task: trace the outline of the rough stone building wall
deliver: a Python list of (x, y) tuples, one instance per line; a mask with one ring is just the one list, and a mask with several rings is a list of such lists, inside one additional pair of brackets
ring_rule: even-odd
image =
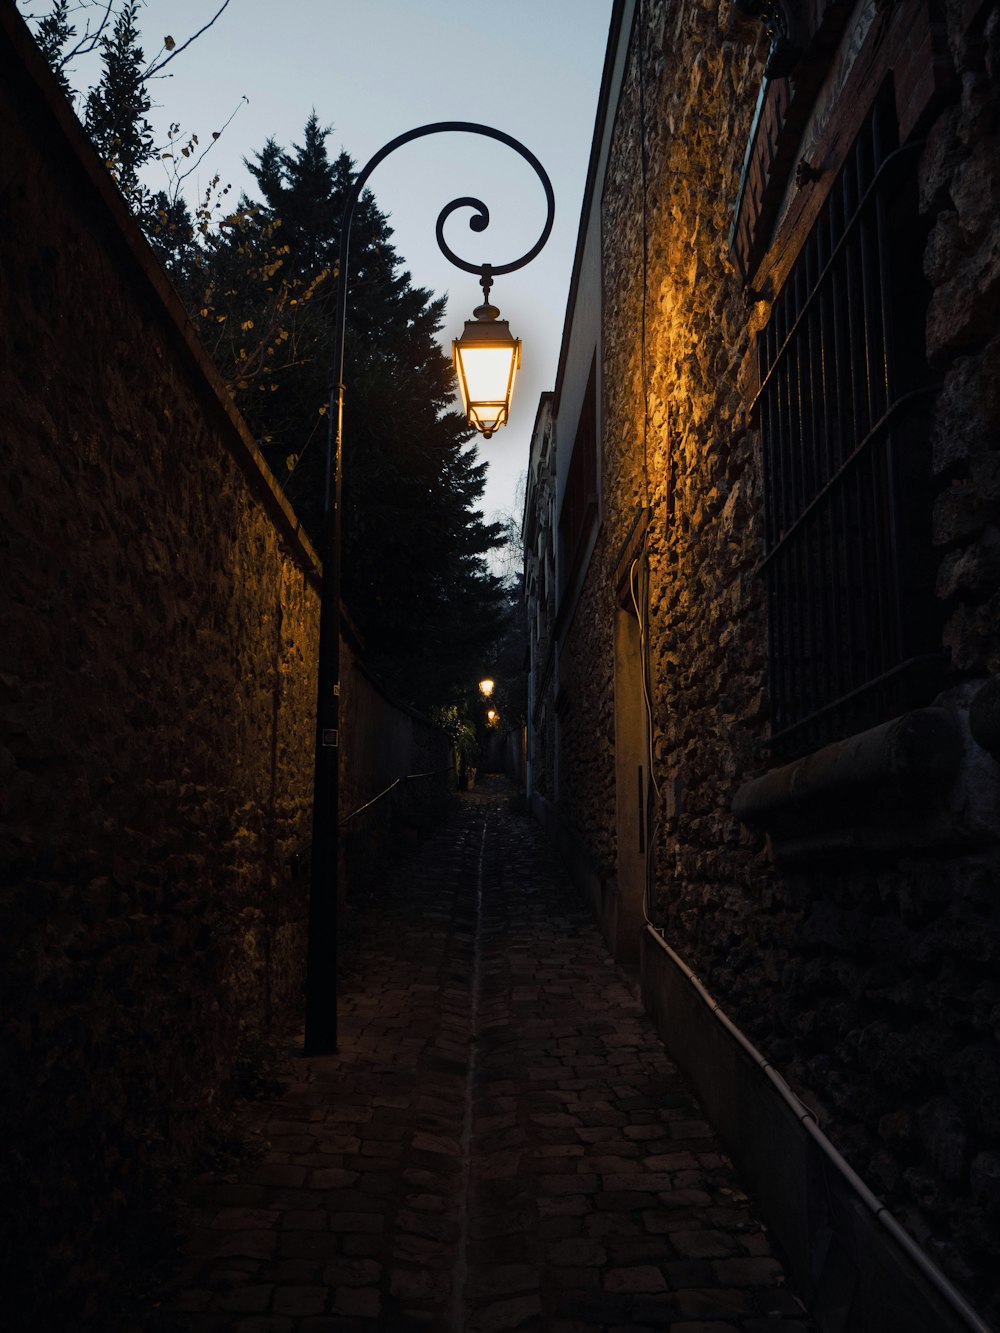
[(617, 560), (638, 507), (648, 507), (650, 669), (659, 794), (654, 916), (673, 945), (738, 1022), (815, 1107), (832, 1138), (958, 1282), (995, 1314), (990, 1278), (1000, 1253), (1000, 1018), (996, 760), (969, 737), (964, 719), (970, 697), (1000, 665), (998, 307), (1000, 22), (995, 4), (949, 5), (931, 32), (903, 5), (876, 10), (887, 47), (896, 43), (899, 105), (923, 95), (905, 33), (932, 45), (937, 89), (914, 133), (927, 140), (920, 164), (921, 209), (928, 232), (924, 268), (932, 288), (927, 325), (928, 357), (943, 386), (933, 408), (934, 536), (944, 643), (951, 653), (942, 702), (963, 731), (963, 766), (949, 790), (923, 794), (905, 817), (886, 816), (881, 845), (844, 856), (823, 848), (785, 863), (731, 811), (736, 791), (767, 769), (768, 679), (765, 589), (756, 567), (764, 550), (759, 436), (747, 411), (756, 386), (753, 341), (807, 226), (792, 215), (810, 204), (791, 182), (785, 241), (764, 259), (773, 286), (744, 285), (728, 240), (767, 45), (723, 6), (644, 0), (633, 35), (601, 203), (603, 271), (602, 528), (580, 599), (561, 643), (560, 815), (606, 874), (614, 874), (615, 819), (610, 625), (616, 610)]
[[(762, 862), (746, 855), (750, 839), (729, 810), (735, 785), (756, 761), (752, 748), (764, 721), (766, 625), (760, 584), (752, 575), (761, 550), (760, 471), (742, 389), (751, 348), (743, 289), (727, 246), (732, 209), (759, 84), (760, 63), (752, 43), (730, 41), (715, 8), (649, 3), (645, 31), (637, 26), (615, 133), (603, 203), (607, 412), (604, 435), (605, 519), (616, 552), (638, 507), (648, 507), (649, 615), (654, 734), (660, 791), (661, 855), (658, 908), (679, 948), (725, 960), (742, 944), (755, 963), (745, 988), (753, 992), (771, 951), (787, 938), (788, 918), (760, 910)], [(645, 109), (645, 208), (642, 199), (641, 104)], [(642, 48), (642, 89), (637, 53)]]
[[(650, 627), (655, 639), (651, 678), (656, 714), (656, 748), (668, 841), (681, 817), (697, 836), (671, 848), (694, 891), (691, 901), (673, 904), (693, 924), (711, 910), (713, 937), (730, 913), (746, 910), (727, 892), (719, 861), (727, 842), (746, 841), (727, 809), (735, 769), (731, 720), (760, 713), (764, 628), (749, 572), (757, 558), (759, 535), (750, 516), (757, 480), (751, 442), (746, 437), (736, 376), (749, 344), (743, 300), (726, 244), (731, 204), (756, 94), (753, 49), (726, 41), (713, 8), (648, 5), (645, 31), (637, 26), (618, 109), (601, 204), (603, 272), (602, 526), (583, 593), (560, 655), (565, 677), (578, 681), (585, 713), (580, 744), (575, 748), (569, 726), (562, 731), (560, 805), (609, 875), (615, 860), (614, 732), (611, 628), (619, 605), (617, 560), (639, 510), (649, 511)], [(646, 236), (644, 230), (640, 103), (646, 110)], [(642, 32), (643, 88), (635, 54)], [(576, 753), (588, 757), (587, 776), (580, 771)]]
[(130, 225), (93, 184), (68, 111), (61, 128), (17, 52), (4, 42), (2, 90), (5, 131), (0, 239), (5, 257), (0, 291), (0, 370), (4, 408), (0, 528), (4, 537), (2, 671), (4, 1052), (7, 1163), (5, 1260), (17, 1278), (31, 1274), (34, 1301), (99, 1285), (109, 1243), (160, 1172), (189, 1157), (227, 1095), (240, 1047), (299, 1004), (304, 947), (304, 885), (287, 874), (287, 853), (308, 837), (318, 601), (316, 564), (189, 349), (119, 228)]
[[(5, 130), (0, 183), (0, 544), (4, 552), (0, 635), (0, 948), (2, 955), (3, 1182), (5, 1311), (30, 1328), (109, 1326), (90, 1302), (120, 1265), (130, 1216), (171, 1169), (189, 1160), (231, 1094), (236, 1066), (263, 1034), (294, 1019), (302, 1004), (307, 878), (291, 876), (288, 857), (310, 837), (319, 565), (189, 328), (179, 304), (12, 9), (0, 15), (0, 105)], [(429, 730), (382, 701), (345, 651), (345, 802), (379, 778), (358, 760), (369, 747), (412, 773), (433, 743)]]
[[(615, 792), (613, 711), (605, 705), (613, 688), (612, 666), (614, 658), (611, 599), (597, 588), (594, 599), (582, 598), (570, 625), (565, 630), (560, 650), (556, 710), (559, 742), (558, 795), (564, 847), (578, 874), (589, 880), (591, 891), (596, 893), (614, 877), (614, 827), (603, 815), (614, 810)], [(600, 537), (593, 558), (600, 560), (604, 541)]]
[(529, 644), (528, 746), (532, 757), (527, 796), (541, 803), (539, 810), (547, 808), (553, 800), (555, 787), (555, 714), (550, 684), (554, 667), (554, 625), (556, 613), (556, 561), (555, 536), (556, 444), (553, 427), (551, 394), (545, 394), (540, 401), (531, 442), (523, 530), (525, 542), (524, 568)]

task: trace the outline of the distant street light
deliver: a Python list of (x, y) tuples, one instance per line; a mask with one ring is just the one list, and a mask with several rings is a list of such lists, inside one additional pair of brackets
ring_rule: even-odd
[(479, 688), (484, 697), (489, 698), (494, 691), (495, 683), (491, 678), (485, 678), (479, 681)]
[(305, 1051), (308, 1055), (334, 1053), (337, 1046), (337, 920), (339, 873), (339, 817), (341, 505), (344, 389), (343, 381), (350, 235), (356, 205), (373, 170), (394, 150), (419, 138), (443, 132), (473, 133), (509, 145), (534, 168), (545, 192), (547, 216), (539, 241), (520, 258), (505, 265), (471, 264), (455, 254), (444, 240), (444, 223), (457, 208), (471, 208), (470, 229), (482, 233), (490, 223), (487, 206), (473, 196), (455, 199), (440, 212), (436, 226), (437, 244), (452, 264), (478, 276), (485, 298), (452, 348), (464, 408), (470, 425), (488, 438), (507, 420), (521, 346), (488, 298), (495, 277), (520, 269), (536, 257), (548, 239), (554, 219), (554, 196), (550, 180), (537, 158), (515, 138), (491, 127), (462, 120), (423, 125), (392, 140), (376, 153), (357, 174), (345, 204), (341, 220), (332, 389), (327, 450), (320, 630), (306, 992)]

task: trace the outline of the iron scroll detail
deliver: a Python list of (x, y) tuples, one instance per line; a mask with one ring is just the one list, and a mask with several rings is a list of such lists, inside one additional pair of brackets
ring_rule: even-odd
[(348, 236), (355, 206), (372, 172), (382, 160), (404, 144), (436, 133), (472, 133), (501, 142), (515, 151), (533, 168), (543, 188), (547, 209), (545, 222), (539, 239), (524, 255), (505, 264), (473, 263), (463, 259), (453, 251), (444, 238), (444, 226), (452, 214), (463, 207), (474, 210), (469, 221), (470, 230), (483, 233), (491, 220), (487, 206), (478, 198), (466, 196), (453, 200), (442, 209), (437, 219), (436, 236), (439, 247), (449, 262), (461, 270), (484, 277), (501, 275), (521, 269), (538, 255), (548, 240), (554, 220), (554, 194), (550, 179), (537, 157), (516, 138), (492, 127), (475, 122), (447, 121), (433, 123), (416, 128), (390, 141), (363, 167), (356, 177), (345, 206), (342, 230), (342, 249)]

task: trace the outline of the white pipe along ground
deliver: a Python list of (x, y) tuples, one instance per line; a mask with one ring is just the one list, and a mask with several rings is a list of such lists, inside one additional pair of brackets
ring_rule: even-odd
[(906, 1253), (940, 1295), (974, 1333), (991, 1333), (988, 1326), (937, 1266), (895, 1218), (884, 1203), (877, 1198), (835, 1147), (819, 1126), (813, 1113), (795, 1094), (782, 1077), (725, 1013), (688, 965), (666, 942), (656, 927), (647, 922), (648, 934), (679, 969), (714, 1015), (766, 1076), (825, 1156), (845, 1178), (866, 1206)]

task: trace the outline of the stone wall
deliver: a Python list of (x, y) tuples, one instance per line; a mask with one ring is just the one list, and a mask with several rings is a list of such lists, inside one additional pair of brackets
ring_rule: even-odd
[[(639, 510), (650, 512), (645, 554), (650, 564), (650, 630), (655, 637), (651, 681), (656, 702), (655, 737), (661, 792), (670, 796), (663, 833), (668, 841), (681, 816), (700, 833), (683, 874), (701, 886), (695, 912), (719, 908), (708, 862), (726, 841), (741, 836), (725, 811), (735, 769), (729, 720), (759, 712), (765, 626), (748, 573), (756, 560), (759, 531), (751, 518), (758, 479), (738, 386), (739, 367), (749, 348), (745, 309), (727, 246), (729, 214), (755, 95), (752, 51), (724, 40), (714, 10), (651, 4), (635, 35), (618, 110), (602, 199), (604, 410), (602, 441), (602, 526), (588, 583), (559, 659), (581, 663), (581, 681), (589, 679), (591, 654), (599, 651), (610, 669), (609, 637), (618, 600), (616, 560)], [(590, 764), (602, 774), (599, 785), (586, 787), (586, 804), (575, 809), (569, 788), (570, 817), (588, 839), (595, 856), (614, 859), (612, 682), (602, 679), (603, 718), (589, 721)], [(640, 102), (646, 108), (646, 210), (643, 206)], [(634, 53), (642, 36), (643, 87)]]
[(341, 764), (341, 875), (351, 901), (365, 893), (376, 893), (388, 862), (433, 820), (455, 786), (455, 764), (448, 736), (415, 711), (389, 698), (376, 678), (369, 674), (356, 647), (344, 643), (340, 721), (346, 745)]
[[(968, 736), (964, 719), (970, 697), (1000, 666), (1000, 397), (996, 391), (1000, 294), (998, 91), (1000, 24), (996, 5), (946, 5), (947, 25), (930, 28), (904, 5), (881, 9), (866, 60), (897, 51), (897, 101), (922, 139), (920, 185), (931, 296), (926, 339), (933, 370), (943, 381), (933, 420), (937, 587), (951, 662), (942, 701), (964, 738), (960, 772), (949, 790), (922, 795), (909, 825), (886, 814), (881, 844), (852, 854), (818, 848), (785, 862), (732, 812), (735, 793), (767, 768), (767, 624), (763, 581), (756, 571), (764, 547), (759, 441), (748, 411), (755, 385), (754, 338), (809, 224), (810, 192), (793, 188), (763, 270), (771, 281), (745, 286), (728, 241), (767, 43), (724, 6), (645, 0), (633, 35), (601, 204), (604, 270), (602, 528), (582, 593), (560, 643), (560, 817), (604, 875), (613, 875), (615, 860), (612, 648), (619, 554), (638, 508), (648, 508), (649, 628), (658, 814), (654, 914), (667, 939), (817, 1112), (833, 1139), (962, 1287), (988, 1306), (1000, 1244), (1000, 1071), (997, 766)], [(908, 33), (933, 45), (934, 88), (921, 85)], [(924, 813), (939, 833), (908, 842)], [(854, 132), (840, 129), (841, 154)]]
[(531, 756), (528, 797), (534, 799), (539, 812), (550, 805), (555, 791), (555, 713), (550, 685), (554, 662), (554, 626), (556, 611), (556, 569), (555, 528), (556, 452), (552, 418), (552, 395), (543, 393), (534, 425), (530, 450), (524, 521), (524, 566), (529, 644), (528, 727), (527, 748)]
[[(119, 1273), (130, 1222), (173, 1169), (188, 1163), (228, 1104), (238, 1065), (268, 1033), (285, 1028), (301, 1011), (308, 876), (293, 877), (288, 857), (309, 840), (320, 566), (184, 317), (184, 312), (7, 0), (0, 10), (0, 113), (5, 127), (0, 186), (0, 454), (0, 538), (4, 555), (0, 664), (0, 868), (2, 1011), (5, 1308), (31, 1327), (113, 1327), (98, 1294)], [(387, 777), (359, 760), (368, 752), (399, 765), (394, 777), (424, 767), (440, 736), (387, 704), (345, 654), (345, 805)]]

